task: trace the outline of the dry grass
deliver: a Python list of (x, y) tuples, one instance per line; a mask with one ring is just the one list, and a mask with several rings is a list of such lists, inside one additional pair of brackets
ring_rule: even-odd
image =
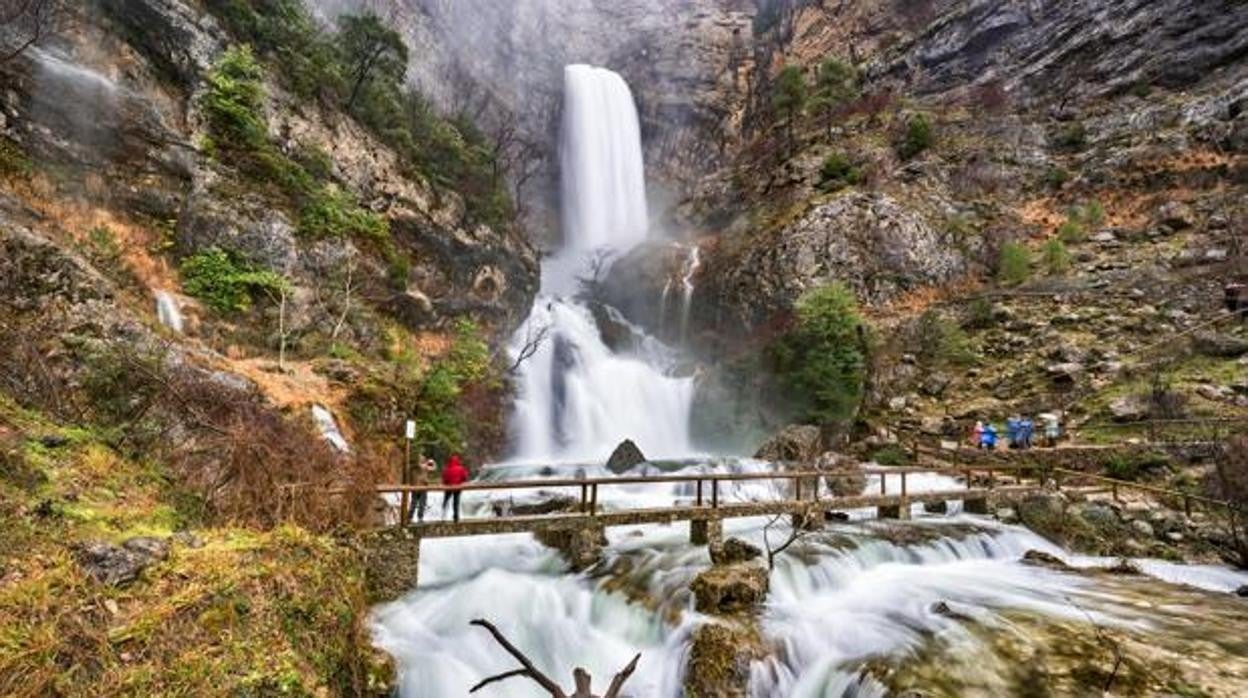
[[(0, 427), (5, 466), (0, 471), (0, 696), (264, 695), (367, 696), (385, 679), (385, 663), (371, 650), (362, 624), (366, 603), (362, 559), (351, 546), (289, 525), (261, 531), (229, 527), (200, 529), (203, 547), (174, 546), (170, 558), (147, 569), (139, 580), (123, 589), (102, 585), (87, 577), (73, 557), (73, 545), (86, 540), (121, 541), (136, 535), (166, 536), (193, 519), (160, 469), (119, 455), (90, 432), (58, 427), (0, 397)], [(49, 448), (33, 436), (57, 436), (61, 444)], [(15, 477), (19, 460), (23, 472), (37, 471), (39, 478)]]

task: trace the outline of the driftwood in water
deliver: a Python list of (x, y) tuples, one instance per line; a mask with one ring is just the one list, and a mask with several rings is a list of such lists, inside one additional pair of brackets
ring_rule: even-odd
[(641, 654), (636, 655), (626, 667), (615, 675), (606, 692), (600, 697), (592, 693), (591, 688), (592, 677), (583, 669), (578, 667), (572, 672), (576, 688), (573, 694), (565, 693), (559, 685), (535, 667), (525, 654), (517, 648), (490, 622), (482, 619), (472, 620), (471, 624), (485, 628), (503, 648), (521, 664), (520, 668), (492, 676), (482, 680), (470, 689), (470, 693), (474, 693), (489, 684), (515, 677), (526, 676), (538, 684), (554, 698), (618, 698), (623, 685), (635, 670)]

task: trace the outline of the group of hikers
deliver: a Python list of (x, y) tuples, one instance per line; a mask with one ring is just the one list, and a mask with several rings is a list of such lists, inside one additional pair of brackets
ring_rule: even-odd
[[(470, 479), (469, 472), (458, 454), (452, 454), (439, 475), (437, 463), (433, 459), (426, 457), (422, 458), (418, 466), (416, 480), (413, 484), (430, 486), (440, 484), (448, 488), (443, 491), (442, 507), (444, 519), (449, 505), (452, 509), (454, 521), (459, 522), (460, 499), (462, 492), (458, 488)], [(428, 492), (422, 491), (415, 494), (415, 505), (411, 511), (417, 516), (418, 521), (423, 522), (428, 500)]]
[[(1036, 424), (1030, 417), (1017, 415), (1007, 419), (1004, 434), (991, 422), (976, 421), (971, 434), (972, 444), (980, 449), (995, 450), (1004, 436), (1009, 449), (1031, 449), (1035, 444)], [(1055, 447), (1061, 434), (1059, 417), (1050, 413), (1046, 413), (1039, 416), (1043, 426), (1044, 443), (1049, 447)]]

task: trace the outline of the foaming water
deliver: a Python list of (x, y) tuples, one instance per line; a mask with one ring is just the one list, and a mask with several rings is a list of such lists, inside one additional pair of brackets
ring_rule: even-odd
[(157, 291), (155, 295), (157, 315), (159, 322), (164, 326), (179, 334), (184, 332), (184, 319), (178, 304), (174, 297), (167, 291)]
[[(867, 658), (910, 654), (935, 637), (967, 653), (988, 651), (981, 632), (1017, 632), (1006, 614), (1021, 612), (1056, 621), (1087, 622), (1139, 632), (1156, 630), (1149, 610), (1117, 596), (1095, 576), (1021, 564), (1021, 555), (1033, 549), (1051, 553), (1076, 566), (1106, 566), (1111, 560), (1072, 555), (1027, 530), (978, 516), (925, 516), (914, 522), (864, 522), (833, 525), (804, 537), (777, 559), (761, 626), (772, 656), (752, 665), (750, 691), (753, 696), (885, 696), (888, 689), (859, 670)], [(689, 545), (687, 523), (622, 527), (609, 529), (605, 562), (593, 573), (571, 574), (557, 554), (525, 535), (426, 541), (421, 555), (421, 589), (374, 612), (374, 639), (399, 660), (403, 696), (459, 696), (483, 677), (511, 668), (514, 662), (468, 621), (481, 616), (494, 622), (546, 672), (569, 685), (571, 668), (584, 665), (601, 686), (638, 651), (643, 661), (629, 684), (631, 696), (680, 697), (691, 632), (706, 619), (693, 612), (688, 584), (711, 563), (704, 547)], [(599, 488), (603, 508), (665, 506), (685, 502), (693, 495), (681, 485), (658, 483)], [(1138, 561), (1146, 575), (1222, 591), (1248, 582), (1248, 575), (1220, 568)], [(485, 480), (561, 478), (578, 471), (592, 477), (606, 476), (598, 464), (561, 468), (517, 465), (487, 469)], [(748, 518), (725, 521), (725, 532), (764, 547), (764, 528), (774, 543), (788, 535), (786, 519)], [(727, 460), (663, 464), (669, 472), (762, 472), (771, 466), (756, 460)], [(724, 483), (724, 501), (772, 500), (783, 494), (770, 480)], [(516, 680), (481, 692), (488, 696), (541, 696), (531, 685)], [(485, 515), (499, 501), (465, 496), (473, 515)], [(947, 489), (948, 482), (916, 480), (910, 487)], [(1148, 578), (1114, 578), (1114, 584), (1144, 584)], [(658, 467), (644, 464), (635, 473)]]

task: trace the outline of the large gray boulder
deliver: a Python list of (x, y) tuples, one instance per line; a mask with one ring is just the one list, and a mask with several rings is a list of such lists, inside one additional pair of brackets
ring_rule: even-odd
[(613, 451), (606, 464), (607, 469), (616, 474), (621, 474), (647, 461), (637, 444), (630, 439), (626, 439)]
[(126, 541), (120, 546), (101, 541), (94, 541), (83, 543), (76, 549), (75, 554), (80, 565), (87, 574), (98, 582), (114, 586), (124, 586), (136, 581), (146, 568), (168, 557), (169, 546), (166, 541), (149, 537), (136, 537)]
[(755, 458), (775, 462), (791, 462), (813, 464), (819, 456), (821, 448), (821, 433), (818, 427), (810, 425), (789, 425), (763, 443), (755, 454)]

